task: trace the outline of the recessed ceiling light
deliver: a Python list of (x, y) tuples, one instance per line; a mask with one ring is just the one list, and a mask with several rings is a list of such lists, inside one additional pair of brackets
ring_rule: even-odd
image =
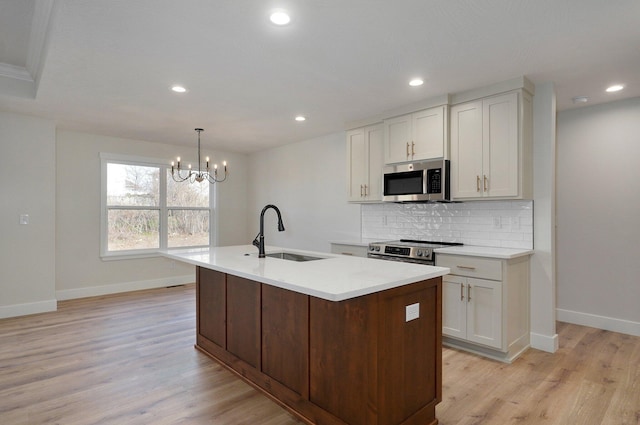
[(577, 97), (573, 97), (572, 100), (574, 104), (586, 103), (589, 101), (589, 97), (585, 96), (575, 96)]
[(423, 85), (424, 81), (423, 80), (419, 78), (414, 78), (416, 79), (412, 79), (409, 83), (409, 85), (414, 87)]
[(175, 92), (179, 93), (183, 93), (187, 91), (183, 86), (175, 85), (170, 89), (173, 90)]
[(306, 120), (306, 117), (301, 115), (295, 117), (295, 120), (299, 122), (302, 122)]
[(282, 10), (278, 10), (273, 12), (270, 16), (270, 18), (271, 22), (275, 24), (281, 26), (286, 25), (291, 22), (290, 21), (291, 19), (289, 15), (286, 11)]
[(606, 89), (606, 92), (616, 92), (621, 90), (625, 87), (622, 85), (612, 85)]

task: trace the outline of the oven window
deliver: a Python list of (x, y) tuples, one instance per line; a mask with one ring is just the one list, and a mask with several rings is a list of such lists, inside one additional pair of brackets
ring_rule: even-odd
[(393, 173), (384, 175), (384, 196), (404, 195), (423, 194), (423, 177), (424, 173), (421, 171), (413, 171)]

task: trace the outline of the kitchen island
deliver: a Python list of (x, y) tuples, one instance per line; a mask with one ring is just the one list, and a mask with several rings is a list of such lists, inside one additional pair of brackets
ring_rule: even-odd
[(240, 246), (165, 251), (164, 256), (197, 266), (197, 326), (196, 347), (278, 402), (302, 420), (311, 424), (387, 425), (436, 424), (435, 406), (441, 400), (442, 276), (449, 272), (448, 268), (385, 261), (295, 250), (267, 247), (267, 258), (258, 259), (254, 246)]

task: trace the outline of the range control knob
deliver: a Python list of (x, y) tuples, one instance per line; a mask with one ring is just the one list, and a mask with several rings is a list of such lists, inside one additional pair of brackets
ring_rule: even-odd
[(417, 250), (417, 255), (418, 257), (422, 257), (423, 255), (423, 251), (421, 250)]
[(375, 251), (378, 251), (376, 252), (380, 251), (380, 246), (375, 246)]
[(369, 246), (369, 250), (372, 251), (376, 250), (375, 249), (375, 247), (373, 246)]

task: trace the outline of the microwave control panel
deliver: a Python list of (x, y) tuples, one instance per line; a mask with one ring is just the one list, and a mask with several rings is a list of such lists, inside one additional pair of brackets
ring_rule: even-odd
[(433, 169), (427, 169), (427, 194), (436, 194), (442, 192), (442, 187), (441, 168), (437, 168)]

